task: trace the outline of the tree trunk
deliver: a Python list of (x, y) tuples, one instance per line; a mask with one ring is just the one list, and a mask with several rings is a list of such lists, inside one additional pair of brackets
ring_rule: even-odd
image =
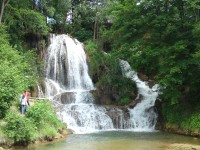
[(165, 0), (164, 4), (165, 10), (165, 12), (169, 12), (168, 11), (169, 0)]
[(2, 21), (3, 15), (6, 4), (8, 4), (10, 0), (3, 0), (2, 3), (1, 7), (0, 20), (0, 24)]
[(96, 38), (96, 34), (97, 22), (97, 16), (95, 19), (94, 25), (94, 29), (93, 33), (94, 31), (93, 36), (93, 38), (94, 42)]

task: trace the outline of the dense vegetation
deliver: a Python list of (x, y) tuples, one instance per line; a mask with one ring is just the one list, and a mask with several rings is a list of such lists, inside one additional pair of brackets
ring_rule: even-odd
[(21, 115), (17, 109), (16, 108), (18, 107), (16, 107), (12, 109), (7, 113), (3, 123), (2, 124), (2, 131), (6, 137), (11, 142), (7, 144), (27, 144), (34, 141), (38, 139), (43, 139), (50, 140), (52, 139), (57, 135), (59, 130), (60, 132), (65, 128), (66, 128), (56, 116), (54, 111), (49, 101), (39, 101), (29, 108), (28, 109), (25, 115)]
[(124, 0), (119, 2), (110, 9), (109, 10), (112, 21), (112, 25), (110, 29), (103, 32), (104, 41), (106, 37), (112, 46), (112, 54), (118, 57), (129, 61), (133, 68), (140, 72), (144, 73), (155, 80), (156, 82), (160, 84), (162, 93), (161, 97), (162, 101), (163, 113), (166, 123), (177, 124), (185, 128), (194, 128), (199, 129), (200, 125), (200, 91), (199, 87), (200, 83), (200, 47), (199, 43), (200, 35), (200, 6), (198, 1), (185, 1), (181, 0), (169, 1), (168, 0), (162, 1), (156, 0), (146, 1), (136, 1)]
[[(49, 33), (66, 33), (71, 35), (86, 43), (89, 57), (91, 62), (91, 73), (93, 80), (98, 88), (105, 92), (102, 94), (107, 94), (118, 91), (119, 99), (115, 98), (114, 104), (123, 105), (129, 103), (136, 93), (135, 83), (126, 85), (131, 81), (121, 77), (121, 72), (119, 68), (118, 59), (122, 59), (127, 60), (136, 71), (146, 74), (149, 78), (160, 85), (161, 89), (162, 109), (165, 122), (169, 124), (178, 124), (181, 128), (196, 129), (200, 129), (200, 91), (199, 87), (200, 83), (200, 46), (199, 42), (200, 36), (200, 4), (198, 0), (161, 0), (81, 0), (0, 0), (1, 11), (0, 14), (0, 97), (0, 119), (7, 118), (13, 114), (9, 111), (7, 115), (7, 112), (12, 104), (19, 99), (16, 97), (25, 89), (34, 87), (37, 79), (41, 77), (42, 73), (41, 64), (37, 56), (43, 56), (42, 52), (48, 44), (48, 37)], [(104, 51), (110, 53), (106, 55)]]
[[(22, 52), (17, 51), (14, 47), (10, 46), (9, 42), (9, 36), (6, 32), (6, 28), (4, 25), (0, 24), (0, 35), (1, 33), (0, 42), (0, 64), (1, 62), (0, 69), (0, 87), (1, 85), (0, 92), (0, 104), (1, 102), (0, 109), (0, 118), (2, 118), (5, 116), (6, 112), (11, 105), (13, 101), (17, 98), (17, 94), (21, 93), (24, 90), (29, 88), (27, 87), (34, 85), (37, 78), (37, 68), (33, 65), (38, 62), (37, 61), (34, 51), (30, 51), (22, 53)], [(32, 58), (32, 60), (28, 59)]]
[(87, 41), (86, 46), (86, 53), (87, 51), (89, 61), (91, 61), (90, 69), (90, 73), (93, 78), (93, 81), (97, 88), (96, 93), (99, 93), (95, 95), (97, 103), (106, 104), (122, 105), (126, 105), (128, 104), (136, 98), (137, 94), (137, 88), (135, 82), (134, 82), (130, 79), (123, 76), (121, 68), (119, 63), (119, 59), (114, 56), (107, 54), (102, 51), (98, 51), (96, 45), (91, 41)]

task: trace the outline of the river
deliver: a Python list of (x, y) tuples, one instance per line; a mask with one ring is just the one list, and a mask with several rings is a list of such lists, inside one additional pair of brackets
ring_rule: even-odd
[(200, 147), (200, 139), (186, 136), (184, 136), (173, 134), (166, 133), (158, 131), (156, 132), (136, 132), (128, 130), (124, 131), (125, 130), (121, 131), (117, 130), (119, 131), (105, 131), (87, 134), (73, 134), (64, 139), (60, 140), (56, 142), (52, 142), (45, 144), (41, 144), (29, 147), (30, 148), (14, 148), (17, 150), (72, 150), (163, 150), (167, 149), (168, 146), (174, 143), (185, 144), (190, 144), (199, 145)]

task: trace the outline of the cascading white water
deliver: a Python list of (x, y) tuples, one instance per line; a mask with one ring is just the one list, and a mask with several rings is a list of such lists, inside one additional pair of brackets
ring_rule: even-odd
[(152, 130), (155, 128), (156, 123), (157, 119), (157, 115), (154, 110), (153, 107), (155, 103), (156, 99), (158, 95), (158, 85), (155, 85), (151, 88), (149, 88), (148, 84), (142, 81), (138, 78), (137, 73), (132, 70), (128, 62), (121, 60), (120, 61), (121, 66), (124, 76), (131, 79), (136, 82), (136, 83), (138, 90), (138, 96), (142, 94), (142, 98), (141, 102), (136, 105), (133, 109), (129, 109), (130, 115), (130, 128), (134, 128), (134, 129), (139, 131)]
[(90, 91), (95, 89), (93, 85), (92, 81), (88, 74), (88, 69), (86, 60), (86, 56), (84, 51), (83, 46), (80, 42), (72, 38), (67, 35), (52, 35), (50, 41), (51, 43), (48, 49), (46, 57), (46, 96), (52, 99), (57, 112), (59, 116), (63, 121), (67, 123), (68, 127), (72, 129), (77, 133), (84, 132), (90, 132), (95, 130), (104, 129), (113, 129), (113, 124), (111, 119), (106, 113), (105, 108), (99, 106), (93, 105), (93, 97)]
[(72, 38), (67, 35), (51, 35), (50, 41), (50, 45), (47, 52), (45, 59), (46, 69), (46, 77), (45, 81), (46, 87), (45, 95), (51, 99), (55, 109), (60, 119), (67, 123), (68, 127), (75, 131), (75, 133), (85, 133), (92, 132), (97, 130), (120, 129), (144, 129), (148, 128), (153, 129), (155, 125), (157, 116), (155, 112), (151, 108), (154, 104), (155, 100), (157, 96), (157, 92), (153, 92), (144, 82), (140, 81), (135, 73), (131, 71), (128, 63), (124, 61), (120, 61), (124, 75), (125, 76), (137, 82), (137, 85), (139, 90), (139, 94), (143, 95), (143, 100), (133, 109), (129, 109), (130, 119), (125, 114), (121, 109), (114, 107), (109, 107), (100, 106), (93, 104), (94, 99), (91, 91), (95, 90), (91, 79), (88, 74), (88, 68), (86, 60), (86, 56), (84, 51), (83, 46), (80, 42)]
[(43, 98), (44, 96), (44, 94), (38, 82), (37, 84), (38, 92), (38, 96), (39, 98)]

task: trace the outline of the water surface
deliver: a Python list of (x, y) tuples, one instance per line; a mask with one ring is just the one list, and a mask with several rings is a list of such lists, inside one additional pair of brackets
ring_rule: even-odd
[[(161, 132), (143, 132), (123, 131), (107, 131), (103, 132), (94, 133), (86, 134), (75, 134), (71, 135), (65, 139), (55, 142), (27, 148), (23, 148), (23, 150), (77, 150), (162, 150), (166, 149), (169, 145), (174, 143), (191, 144), (200, 145), (200, 139), (196, 138), (178, 135), (165, 133)], [(21, 148), (17, 148), (17, 150), (19, 149)]]

